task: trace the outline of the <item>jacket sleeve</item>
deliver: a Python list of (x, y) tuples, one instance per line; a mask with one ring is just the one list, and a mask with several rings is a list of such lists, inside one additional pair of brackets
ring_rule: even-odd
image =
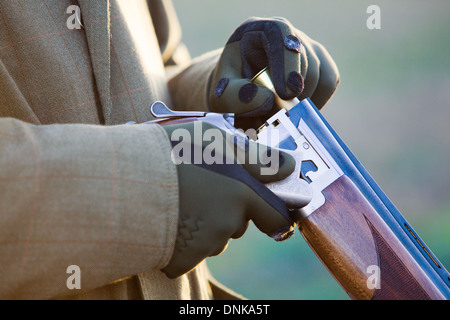
[(203, 55), (192, 60), (190, 55), (182, 40), (182, 30), (175, 9), (171, 0), (147, 0), (148, 5), (151, 15), (166, 70), (170, 92), (173, 100), (173, 104), (172, 108), (179, 110), (200, 110), (204, 111), (208, 110), (206, 96), (207, 85), (211, 73), (217, 62), (222, 50), (217, 50)]
[(178, 72), (170, 77), (168, 81), (169, 88), (174, 105), (177, 110), (186, 110), (209, 111), (207, 99), (207, 92), (211, 74), (219, 59), (222, 49), (218, 49), (204, 54), (192, 60), (192, 63), (186, 66)]
[(76, 284), (70, 265), (79, 267), (78, 280), (82, 290), (87, 290), (107, 284), (118, 279), (151, 269), (164, 267), (171, 257), (176, 234), (178, 210), (178, 186), (176, 169), (170, 158), (170, 145), (165, 131), (158, 125), (134, 125), (104, 126), (73, 124), (61, 124), (37, 126), (10, 118), (0, 118), (0, 299), (45, 299), (75, 293), (67, 287)]

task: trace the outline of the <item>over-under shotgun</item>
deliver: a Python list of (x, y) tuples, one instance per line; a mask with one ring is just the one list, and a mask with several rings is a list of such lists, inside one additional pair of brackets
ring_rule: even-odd
[[(262, 127), (257, 130), (257, 141), (273, 148), (279, 148), (295, 157), (297, 165), (293, 174), (279, 182), (267, 184), (267, 187), (286, 201), (301, 233), (309, 245), (329, 271), (352, 299), (434, 299), (450, 299), (450, 274), (417, 234), (309, 99), (284, 101), (275, 95), (280, 111), (268, 119)], [(176, 112), (169, 109), (161, 102), (155, 102), (152, 106), (152, 114), (158, 118), (157, 122), (166, 121), (172, 122), (205, 121), (234, 134), (239, 133), (234, 126), (234, 115), (203, 112)], [(274, 90), (270, 80), (269, 70), (265, 69), (253, 78), (254, 82), (268, 87)]]

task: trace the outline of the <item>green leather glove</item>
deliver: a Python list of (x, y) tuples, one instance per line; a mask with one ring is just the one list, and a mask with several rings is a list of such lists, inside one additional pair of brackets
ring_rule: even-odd
[[(172, 159), (177, 163), (180, 202), (178, 232), (172, 258), (168, 264), (162, 271), (170, 278), (176, 278), (192, 269), (207, 257), (217, 255), (225, 249), (230, 238), (239, 238), (245, 233), (250, 219), (262, 231), (278, 241), (287, 239), (293, 232), (294, 223), (289, 216), (289, 212), (284, 202), (261, 183), (280, 180), (291, 174), (295, 166), (294, 160), (290, 155), (263, 147), (250, 140), (241, 140), (237, 143), (234, 137), (208, 123), (198, 121), (172, 125), (162, 126), (168, 133), (173, 146)], [(213, 142), (203, 140), (199, 142), (192, 137), (205, 137), (211, 132), (214, 137)], [(273, 165), (277, 168), (268, 173), (264, 170)], [(206, 158), (212, 154), (215, 161)], [(214, 142), (214, 153), (210, 146)]]
[(229, 39), (224, 48), (216, 68), (212, 72), (207, 91), (209, 107), (211, 111), (222, 113), (236, 113), (236, 127), (246, 129), (250, 127), (256, 128), (279, 109), (274, 104), (274, 94), (268, 89), (252, 83), (251, 79), (267, 65), (270, 69), (272, 80), (276, 93), (283, 99), (288, 100), (298, 96), (300, 100), (309, 96), (318, 108), (323, 107), (333, 94), (339, 84), (339, 73), (335, 63), (327, 51), (323, 46), (292, 26), (288, 21), (282, 18), (263, 19), (259, 18), (251, 18), (238, 27)]

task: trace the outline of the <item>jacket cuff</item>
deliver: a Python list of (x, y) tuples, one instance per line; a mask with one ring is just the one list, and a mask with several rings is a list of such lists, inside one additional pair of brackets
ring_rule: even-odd
[(188, 111), (192, 110), (199, 111), (208, 111), (207, 94), (207, 89), (208, 83), (211, 73), (216, 66), (222, 51), (222, 49), (217, 49), (217, 50), (209, 52), (192, 60), (192, 63), (177, 73), (171, 76), (168, 83), (172, 99), (174, 104), (174, 108), (179, 111)]

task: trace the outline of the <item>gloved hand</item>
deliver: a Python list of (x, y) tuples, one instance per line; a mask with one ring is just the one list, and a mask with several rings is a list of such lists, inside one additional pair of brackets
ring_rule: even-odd
[(301, 99), (309, 97), (319, 109), (325, 105), (337, 88), (339, 81), (339, 73), (335, 63), (327, 51), (323, 46), (292, 26), (286, 19), (280, 18), (267, 19), (257, 18), (251, 18), (238, 27), (229, 39), (224, 48), (216, 68), (212, 72), (207, 91), (209, 107), (212, 112), (227, 113), (236, 113), (236, 127), (244, 129), (251, 127), (256, 128), (279, 109), (274, 104), (274, 94), (268, 89), (255, 84), (250, 81), (259, 71), (268, 66), (270, 70), (272, 80), (276, 92), (282, 99), (287, 100), (297, 97)]
[[(286, 177), (293, 171), (295, 166), (294, 159), (288, 154), (269, 149), (249, 140), (235, 141), (232, 136), (208, 123), (198, 121), (164, 126), (173, 145), (172, 158), (177, 164), (180, 201), (178, 231), (175, 246), (170, 262), (162, 271), (170, 278), (175, 278), (189, 271), (207, 257), (217, 255), (225, 249), (230, 238), (239, 238), (245, 233), (250, 219), (262, 231), (278, 241), (287, 239), (293, 232), (294, 222), (290, 219), (288, 210), (283, 201), (265, 187), (261, 182), (277, 181)], [(196, 137), (205, 137), (199, 141), (195, 141)], [(275, 170), (263, 170), (271, 168)]]

